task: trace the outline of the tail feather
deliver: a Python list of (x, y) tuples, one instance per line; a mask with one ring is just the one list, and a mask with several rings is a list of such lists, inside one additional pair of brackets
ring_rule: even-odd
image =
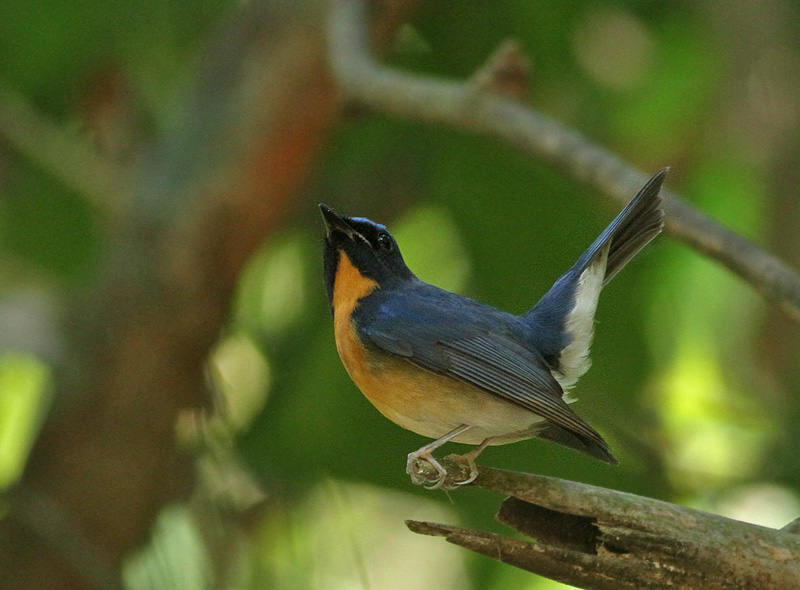
[(568, 430), (548, 422), (536, 435), (539, 438), (554, 442), (587, 454), (613, 465), (618, 464), (618, 460), (613, 456), (604, 440), (597, 442), (581, 436)]
[(667, 172), (666, 167), (650, 179), (632, 200), (573, 265), (522, 319), (527, 328), (527, 337), (542, 353), (554, 369), (563, 388), (568, 389), (590, 366), (588, 355), (592, 340), (595, 310), (600, 291), (636, 254), (658, 235), (663, 226), (663, 214), (659, 192)]
[(622, 211), (601, 237), (604, 241), (611, 240), (604, 282), (604, 286), (624, 267), (626, 263), (659, 234), (663, 227), (663, 212), (661, 208), (660, 190), (668, 169), (666, 167), (649, 180), (627, 207)]

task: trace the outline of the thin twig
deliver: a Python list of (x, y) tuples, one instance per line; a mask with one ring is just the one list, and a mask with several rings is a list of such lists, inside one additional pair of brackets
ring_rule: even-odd
[[(409, 74), (379, 65), (368, 50), (365, 1), (361, 0), (336, 0), (330, 17), (329, 36), (331, 68), (344, 99), (368, 108), (408, 119), (444, 125), (497, 137), (559, 168), (622, 203), (626, 203), (649, 178), (609, 151), (591, 142), (584, 136), (502, 93), (492, 92), (490, 83), (456, 82), (415, 74)], [(795, 321), (800, 322), (800, 276), (783, 262), (693, 208), (671, 191), (663, 190), (667, 230), (675, 237), (707, 256), (718, 261), (750, 284), (766, 298), (779, 306)]]
[(0, 138), (5, 139), (19, 151), (72, 189), (81, 193), (99, 210), (113, 215), (119, 212), (124, 203), (125, 196), (131, 189), (132, 175), (125, 169), (108, 159), (102, 157), (94, 151), (87, 141), (60, 128), (35, 109), (22, 94), (0, 81)]

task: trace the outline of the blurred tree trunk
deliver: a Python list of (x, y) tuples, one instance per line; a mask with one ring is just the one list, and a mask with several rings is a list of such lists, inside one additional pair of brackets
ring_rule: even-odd
[[(66, 354), (59, 367), (55, 404), (34, 448), (21, 482), (11, 494), (9, 516), (0, 520), (0, 576), (4, 588), (119, 588), (122, 557), (144, 542), (160, 508), (172, 500), (186, 498), (193, 487), (193, 458), (176, 442), (176, 419), (184, 410), (199, 410), (209, 405), (203, 371), (207, 355), (223, 326), (239, 272), (253, 251), (269, 233), (286, 222), (316, 153), (338, 112), (337, 96), (327, 74), (323, 28), (327, 3), (262, 2), (250, 5), (235, 15), (207, 47), (191, 91), (183, 99), (181, 119), (149, 142), (147, 151), (130, 155), (131, 180), (119, 180), (119, 202), (109, 206), (111, 235), (106, 266), (91, 289), (72, 301), (58, 330)], [(413, 2), (387, 2), (376, 16), (375, 34), (382, 47)], [(48, 163), (35, 142), (21, 146), (29, 157)], [(46, 129), (49, 123), (42, 117), (27, 128)], [(71, 170), (64, 177), (84, 178), (83, 170)], [(99, 185), (95, 199), (110, 198)], [(27, 108), (16, 113), (40, 116)]]

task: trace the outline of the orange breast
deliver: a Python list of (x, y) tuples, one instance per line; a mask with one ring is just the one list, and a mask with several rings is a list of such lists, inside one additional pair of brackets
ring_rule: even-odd
[(403, 360), (367, 350), (358, 337), (351, 315), (361, 300), (379, 287), (376, 282), (363, 276), (354, 266), (346, 254), (341, 252), (335, 280), (333, 301), (335, 336), (338, 353), (350, 377), (365, 396), (381, 413), (399, 425), (409, 428), (405, 415), (416, 411), (424, 414), (424, 400), (410, 393), (408, 387), (415, 374), (421, 370)]

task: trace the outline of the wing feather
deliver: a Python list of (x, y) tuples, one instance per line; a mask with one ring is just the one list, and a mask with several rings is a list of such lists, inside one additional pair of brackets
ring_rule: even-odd
[(599, 434), (581, 419), (563, 399), (563, 392), (557, 381), (546, 368), (543, 361), (537, 361), (532, 354), (510, 338), (491, 334), (439, 344), (447, 351), (451, 366), (449, 373), (502, 398), (517, 404), (559, 426), (566, 429), (607, 449), (606, 443)]

